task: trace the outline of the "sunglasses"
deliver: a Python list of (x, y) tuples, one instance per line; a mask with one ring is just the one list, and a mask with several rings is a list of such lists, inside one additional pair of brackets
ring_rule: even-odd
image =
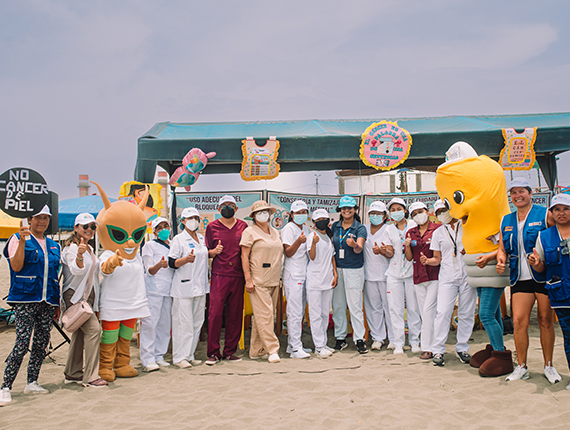
[(88, 224), (90, 225), (85, 224), (87, 225), (82, 225), (82, 226), (84, 230), (88, 230), (89, 228), (94, 231), (96, 230), (97, 226), (96, 224)]

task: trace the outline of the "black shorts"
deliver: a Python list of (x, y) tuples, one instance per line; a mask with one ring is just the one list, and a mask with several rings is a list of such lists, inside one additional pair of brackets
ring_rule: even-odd
[(539, 283), (531, 279), (531, 280), (516, 281), (515, 285), (511, 286), (511, 294), (520, 293), (538, 293), (548, 295), (547, 291), (546, 291), (544, 283)]

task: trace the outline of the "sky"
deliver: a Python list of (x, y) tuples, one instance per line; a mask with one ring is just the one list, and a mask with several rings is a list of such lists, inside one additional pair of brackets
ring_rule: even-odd
[[(570, 112), (570, 28), (566, 22), (570, 12), (569, 1), (408, 0), (404, 1), (240, 1), (54, 1), (2, 0), (0, 19), (0, 129), (2, 133), (0, 172), (19, 165), (39, 171), (61, 199), (78, 197), (78, 174), (87, 174), (102, 185), (110, 196), (117, 196), (120, 184), (133, 179), (138, 139), (157, 122), (205, 122), (320, 119), (399, 118), (458, 115)], [(263, 189), (311, 193), (315, 191), (315, 174), (320, 174), (320, 193), (337, 193), (335, 172), (282, 173), (276, 180), (245, 183), (236, 175), (202, 175), (193, 191)], [(560, 168), (559, 183), (570, 186), (570, 172)], [(567, 165), (570, 157), (565, 153), (558, 162)]]

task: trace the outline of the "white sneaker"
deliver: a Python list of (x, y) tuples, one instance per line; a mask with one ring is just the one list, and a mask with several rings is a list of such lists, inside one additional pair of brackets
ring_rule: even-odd
[(419, 353), (422, 352), (422, 351), (419, 345), (417, 344), (411, 344), (411, 352), (415, 354), (415, 353)]
[(0, 391), (0, 404), (6, 404), (11, 402), (11, 394), (10, 389), (6, 387), (7, 388), (2, 388)]
[(170, 365), (170, 363), (164, 360), (161, 360), (157, 361), (158, 366), (163, 367), (169, 367)]
[(27, 384), (24, 390), (25, 395), (26, 394), (49, 394), (48, 390), (39, 385), (37, 381), (34, 381), (34, 382)]
[(177, 363), (175, 363), (176, 366), (182, 369), (187, 368), (191, 368), (192, 366), (192, 364), (185, 359), (184, 359)]
[(327, 345), (326, 344), (323, 348), (331, 352), (331, 353), (335, 353), (337, 351), (333, 348), (331, 348)]
[(144, 373), (145, 372), (150, 372), (159, 370), (160, 367), (159, 366), (156, 362), (152, 362), (143, 368)]
[[(293, 351), (290, 345), (288, 345), (286, 349), (286, 353), (291, 354)], [(307, 348), (303, 347), (302, 350), (307, 353), (311, 353), (313, 351), (309, 348)]]
[(387, 347), (388, 350), (393, 350), (395, 349), (395, 345), (391, 342), (390, 341)]
[(404, 354), (404, 351), (402, 346), (395, 346), (393, 352), (394, 355), (399, 354)]
[(293, 358), (302, 359), (309, 358), (310, 356), (310, 354), (306, 352), (302, 349), (299, 350), (295, 351), (294, 351), (290, 353), (290, 357)]
[(383, 345), (383, 342), (381, 341), (375, 341), (377, 340), (373, 341), (371, 348), (373, 350), (381, 350)]
[(544, 371), (544, 375), (548, 381), (552, 384), (556, 384), (556, 383), (561, 381), (561, 377), (554, 367), (550, 365), (551, 363), (549, 362), (549, 365), (545, 366)]
[(528, 368), (526, 368), (524, 362), (523, 365), (518, 365), (510, 375), (506, 377), (506, 381), (521, 380), (525, 380), (529, 379), (529, 373)]
[(333, 353), (331, 350), (324, 347), (323, 348), (317, 349), (316, 348), (316, 353), (319, 358), (326, 358), (330, 357)]
[(257, 360), (262, 359), (266, 359), (268, 358), (268, 354), (263, 354), (265, 355), (257, 356), (251, 356), (250, 359)]
[(273, 353), (268, 356), (268, 362), (271, 363), (276, 363), (281, 361), (279, 355), (277, 353)]
[(201, 360), (191, 359), (190, 362), (193, 366), (198, 366), (198, 365), (202, 364), (203, 361)]

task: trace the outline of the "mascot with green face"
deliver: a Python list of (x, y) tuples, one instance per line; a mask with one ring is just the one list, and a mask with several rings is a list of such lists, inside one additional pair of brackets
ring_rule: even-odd
[(114, 381), (116, 377), (134, 377), (139, 374), (130, 364), (130, 345), (137, 318), (144, 318), (150, 316), (145, 287), (143, 261), (138, 251), (146, 230), (146, 217), (143, 211), (148, 195), (148, 189), (139, 205), (120, 200), (111, 204), (105, 192), (97, 183), (93, 182), (98, 188), (104, 204), (104, 208), (97, 217), (99, 239), (104, 251), (100, 259), (101, 271), (103, 275), (100, 297), (100, 318), (103, 330), (100, 347), (100, 376), (108, 382)]

